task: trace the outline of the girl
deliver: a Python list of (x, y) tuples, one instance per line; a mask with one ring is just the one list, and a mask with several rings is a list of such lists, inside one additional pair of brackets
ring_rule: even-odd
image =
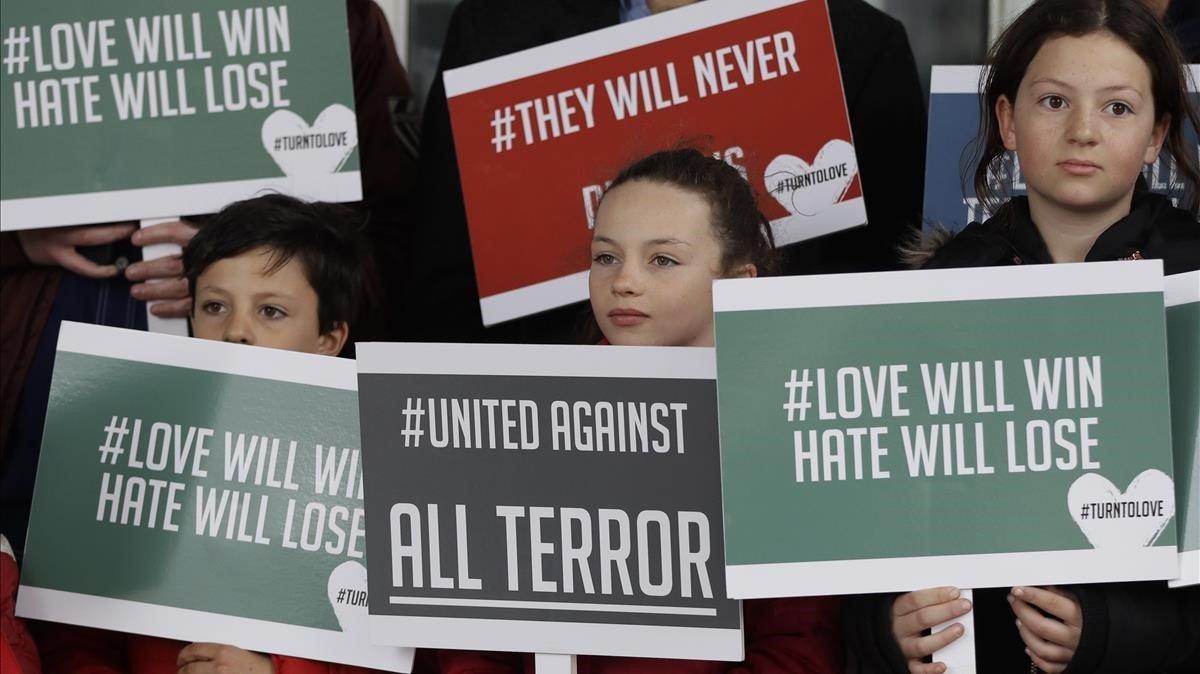
[[(1188, 147), (1182, 131), (1185, 120), (1200, 128), (1197, 115), (1187, 98), (1186, 71), (1174, 41), (1140, 0), (1038, 0), (1001, 35), (989, 54), (990, 70), (985, 81), (975, 185), (985, 204), (995, 207), (1001, 198), (988, 179), (1004, 166), (1004, 150), (1017, 152), (1029, 196), (1009, 199), (987, 222), (973, 224), (939, 249), (917, 260), (929, 268), (1160, 258), (1168, 275), (1200, 268), (1200, 229), (1196, 217), (1198, 174), (1195, 147)], [(847, 635), (852, 671), (939, 674), (945, 665), (923, 660), (964, 634), (958, 623), (928, 636), (926, 630), (975, 610), (977, 659), (980, 672), (1140, 672), (1195, 671), (1200, 664), (1200, 588), (1169, 590), (1163, 582), (978, 591), (974, 608), (952, 588), (934, 588), (899, 595), (861, 597), (847, 602)], [(1183, 209), (1174, 207), (1169, 199), (1146, 192), (1139, 178), (1142, 166), (1154, 163), (1165, 144), (1190, 192)]]
[[(751, 188), (733, 167), (693, 149), (657, 152), (624, 169), (606, 191), (596, 216), (589, 287), (592, 312), (606, 343), (619, 345), (714, 346), (711, 285), (714, 279), (774, 273), (775, 254), (769, 225), (759, 212)], [(747, 659), (741, 663), (602, 657), (578, 657), (578, 674), (805, 672), (841, 672), (842, 663), (836, 599), (828, 598), (751, 600), (743, 603)], [(443, 674), (508, 674), (534, 671), (531, 656), (442, 651), (438, 656)]]

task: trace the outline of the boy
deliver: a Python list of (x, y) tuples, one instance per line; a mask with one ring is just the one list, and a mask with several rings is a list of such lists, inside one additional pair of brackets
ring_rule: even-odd
[[(194, 337), (333, 356), (339, 355), (348, 340), (350, 323), (361, 295), (362, 271), (371, 261), (355, 224), (355, 212), (336, 204), (309, 203), (284, 195), (272, 194), (232, 203), (206, 221), (182, 253), (184, 271), (194, 298), (191, 321)], [(338, 674), (367, 671), (359, 668), (251, 652), (231, 645), (203, 643), (185, 644), (160, 638), (72, 628), (55, 629), (41, 640), (47, 672), (84, 670), (106, 674), (203, 674), (232, 671), (254, 674)]]
[(205, 223), (183, 252), (184, 273), (193, 292), (192, 326), (195, 337), (326, 355), (338, 355), (348, 339), (350, 319), (357, 308), (362, 286), (360, 271), (368, 262), (367, 252), (358, 233), (350, 230), (353, 212), (334, 204), (304, 202), (288, 196), (272, 194), (230, 204)]

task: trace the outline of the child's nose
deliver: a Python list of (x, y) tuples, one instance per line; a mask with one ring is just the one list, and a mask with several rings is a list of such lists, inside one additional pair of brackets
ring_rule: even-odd
[(253, 345), (255, 342), (251, 320), (247, 317), (234, 313), (226, 324), (223, 339), (227, 342)]
[(1096, 142), (1097, 138), (1096, 120), (1094, 114), (1083, 106), (1078, 106), (1072, 113), (1069, 119), (1069, 127), (1068, 131), (1070, 140), (1080, 143), (1089, 144)]
[(642, 282), (635, 268), (631, 270), (631, 265), (622, 265), (618, 271), (613, 282), (613, 289), (614, 293), (622, 295), (636, 294), (640, 293), (642, 286)]

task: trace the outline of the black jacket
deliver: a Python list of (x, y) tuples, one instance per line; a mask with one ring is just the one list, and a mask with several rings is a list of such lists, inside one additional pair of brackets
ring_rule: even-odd
[[(614, 25), (620, 21), (618, 0), (462, 0), (453, 14), (424, 115), (418, 188), (419, 218), (413, 241), (413, 261), (404, 278), (405, 315), (411, 319), (400, 337), (411, 340), (528, 342), (571, 341), (580, 322), (591, 317), (586, 307), (574, 306), (507, 323), (485, 331), (482, 325), (468, 232), (446, 98), (441, 72)], [(914, 59), (903, 25), (861, 0), (829, 0), (832, 23), (870, 225), (785, 248), (786, 273), (821, 273), (894, 269), (898, 266), (895, 249), (908, 228), (919, 221), (923, 188), (926, 111)], [(802, 115), (802, 101), (795, 101), (798, 116)]]
[[(1069, 586), (1079, 599), (1083, 614), (1083, 632), (1067, 674), (1128, 674), (1200, 671), (1200, 586), (1171, 590), (1164, 581)], [(1162, 259), (1167, 275), (1200, 269), (1200, 224), (1192, 213), (1173, 207), (1168, 199), (1142, 191), (1136, 194), (1131, 213), (1107, 229), (1097, 240), (1085, 260)], [(1052, 259), (1029, 214), (1028, 201), (1024, 197), (1011, 199), (994, 217), (983, 223), (973, 223), (936, 250), (930, 250), (924, 268), (946, 268), (1051, 263)], [(907, 668), (891, 631), (890, 613), (896, 594), (848, 596), (843, 603), (844, 631), (848, 654), (848, 671), (852, 674), (906, 674)], [(1006, 598), (1008, 588), (976, 590), (974, 607), (976, 655), (979, 674), (1006, 674), (1032, 671)]]
[[(1084, 261), (1106, 261), (1126, 259), (1163, 259), (1164, 273), (1168, 275), (1200, 269), (1200, 225), (1193, 214), (1173, 206), (1166, 197), (1147, 192), (1136, 192), (1129, 215), (1115, 223), (1100, 235)], [(982, 223), (973, 223), (932, 253), (924, 268), (950, 268), (1049, 263), (1053, 262), (1044, 242), (1030, 217), (1027, 197), (1017, 197), (1005, 204), (996, 215)]]

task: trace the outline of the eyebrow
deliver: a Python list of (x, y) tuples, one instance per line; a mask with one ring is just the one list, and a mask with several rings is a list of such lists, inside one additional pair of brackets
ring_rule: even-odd
[[(1073, 86), (1065, 82), (1053, 78), (1043, 77), (1033, 81), (1030, 85), (1043, 84), (1048, 84), (1067, 89), (1075, 90)], [(1126, 90), (1133, 92), (1140, 96), (1143, 95), (1141, 91), (1131, 85), (1123, 84), (1113, 85), (1101, 88), (1099, 91), (1104, 92), (1112, 92)]]
[[(666, 238), (657, 238), (645, 242), (650, 245), (676, 245), (691, 246), (692, 244), (686, 241), (675, 238), (668, 237)], [(614, 246), (619, 244), (611, 238), (602, 236), (597, 236), (593, 238), (593, 243), (606, 243)]]
[[(296, 298), (292, 295), (285, 293), (272, 291), (262, 292), (252, 295), (252, 299), (256, 301), (261, 301), (272, 298), (290, 301)], [(204, 285), (197, 290), (226, 296), (231, 296), (230, 292), (220, 287), (212, 285)]]

